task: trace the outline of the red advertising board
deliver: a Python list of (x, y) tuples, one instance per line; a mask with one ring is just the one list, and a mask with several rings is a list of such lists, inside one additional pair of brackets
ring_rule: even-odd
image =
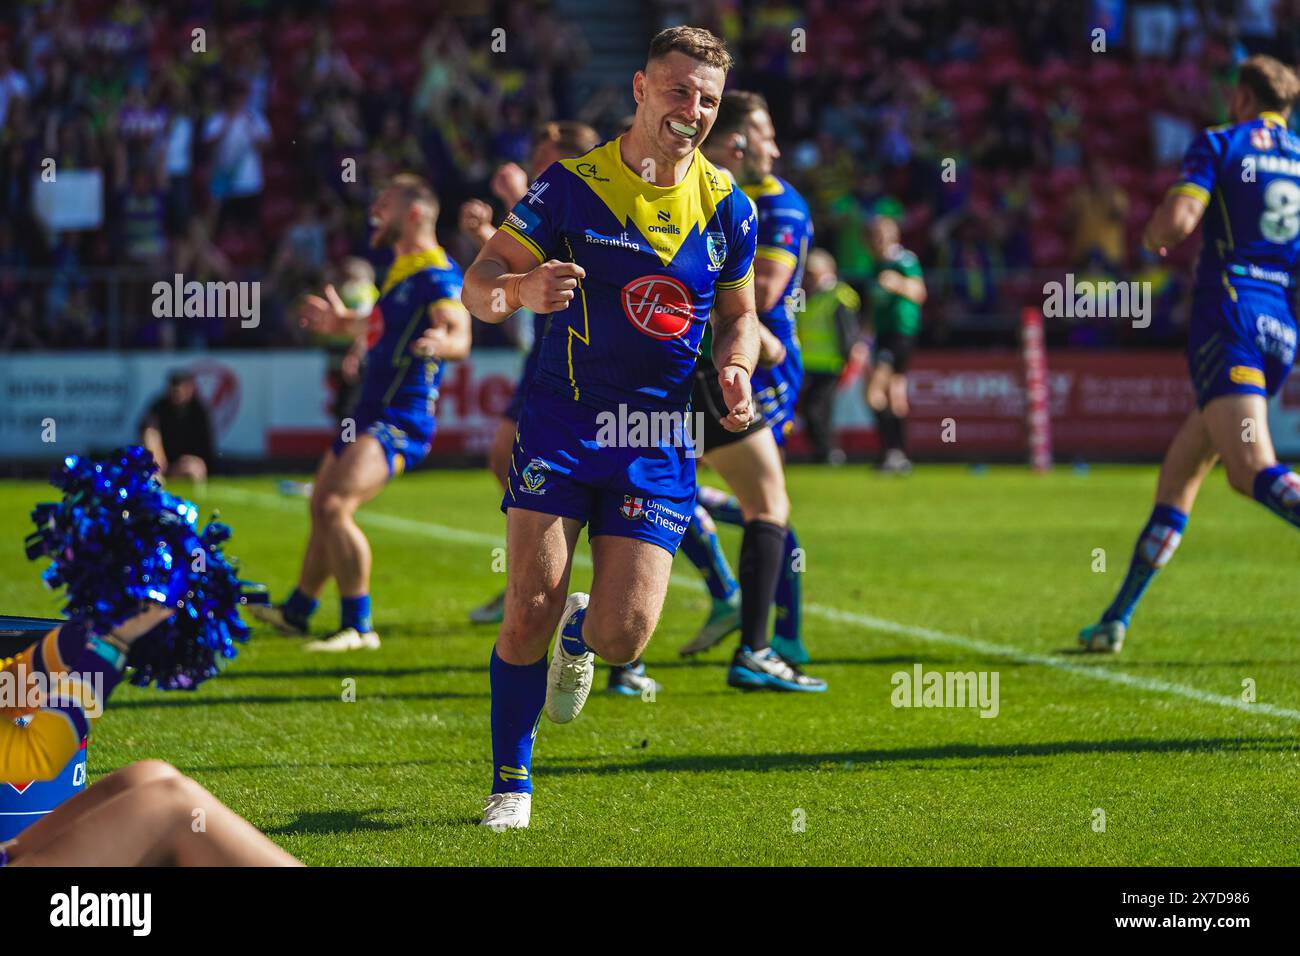
[[(1048, 352), (1046, 375), (1053, 451), (1058, 458), (1158, 458), (1194, 403), (1183, 357), (1171, 352), (1078, 352)], [(1010, 350), (1002, 352), (935, 352), (918, 354), (909, 369), (909, 392), (912, 414), (907, 428), (911, 453), (921, 457), (964, 459), (987, 457), (1028, 458), (1028, 442), (1023, 358)], [(952, 425), (947, 431), (956, 441), (944, 442), (946, 419)]]

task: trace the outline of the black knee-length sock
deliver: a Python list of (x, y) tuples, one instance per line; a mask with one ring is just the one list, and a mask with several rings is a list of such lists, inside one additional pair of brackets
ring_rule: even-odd
[(739, 564), (739, 575), (741, 595), (741, 644), (753, 652), (768, 647), (769, 617), (777, 586), (782, 573), (786, 529), (780, 525), (756, 519), (744, 525)]

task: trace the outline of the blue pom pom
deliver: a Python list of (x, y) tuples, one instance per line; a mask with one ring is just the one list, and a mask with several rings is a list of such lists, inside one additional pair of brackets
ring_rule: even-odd
[(31, 514), (37, 529), (25, 541), (27, 558), (49, 557), (51, 564), (41, 574), (49, 588), (66, 588), (65, 616), (86, 618), (102, 634), (139, 612), (141, 602), (152, 601), (173, 608), (173, 617), (133, 643), (127, 663), (134, 669), (130, 682), (142, 687), (152, 683), (161, 689), (191, 689), (215, 674), (237, 653), (235, 644), (246, 642), (250, 632), (237, 613), (241, 604), (267, 602), (266, 589), (240, 581), (236, 568), (223, 554), (220, 545), (230, 537), (230, 527), (214, 520), (199, 531), (197, 506), (166, 492), (156, 479), (157, 467), (149, 451), (134, 445), (97, 460), (69, 454), (50, 482), (63, 491), (62, 502), (38, 504)]

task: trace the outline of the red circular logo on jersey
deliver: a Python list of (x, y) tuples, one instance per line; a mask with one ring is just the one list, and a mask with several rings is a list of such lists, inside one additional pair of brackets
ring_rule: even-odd
[(693, 302), (687, 289), (678, 281), (668, 276), (658, 275), (641, 278), (629, 283), (622, 290), (621, 300), (625, 313), (634, 326), (645, 334), (658, 339), (672, 339), (682, 337), (690, 327), (693, 316)]

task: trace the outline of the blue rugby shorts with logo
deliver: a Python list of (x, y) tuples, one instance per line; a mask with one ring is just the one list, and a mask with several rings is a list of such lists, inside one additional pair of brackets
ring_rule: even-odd
[(378, 441), (385, 455), (390, 479), (420, 464), (429, 452), (436, 427), (435, 418), (428, 413), (428, 403), (415, 406), (373, 408), (359, 407), (349, 417), (354, 424), (351, 428), (352, 442), (345, 437), (349, 434), (348, 417), (341, 424), (332, 448), (336, 456), (342, 455), (346, 448), (362, 435), (370, 435)]
[(608, 442), (602, 432), (601, 411), (556, 393), (551, 387), (534, 380), (521, 411), (502, 511), (518, 508), (580, 520), (588, 525), (588, 537), (611, 535), (647, 541), (675, 554), (695, 508), (695, 462), (684, 442), (671, 441), (650, 447), (624, 447), (620, 441)]
[(1234, 283), (1231, 289), (1198, 291), (1194, 298), (1188, 341), (1187, 360), (1198, 407), (1202, 408), (1213, 399), (1226, 394), (1257, 394), (1271, 398), (1282, 387), (1294, 364), (1297, 340), (1297, 325), (1289, 304), (1287, 290), (1275, 285)]

